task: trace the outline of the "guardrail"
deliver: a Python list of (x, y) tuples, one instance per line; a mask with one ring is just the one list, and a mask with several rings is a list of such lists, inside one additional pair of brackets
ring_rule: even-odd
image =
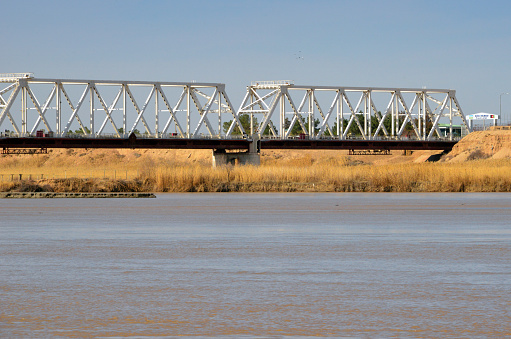
[(429, 140), (424, 140), (417, 138), (405, 136), (379, 137), (366, 138), (366, 139), (362, 136), (356, 135), (348, 136), (344, 139), (340, 139), (339, 137), (326, 136), (322, 136), (318, 138), (310, 138), (307, 136), (301, 136), (291, 136), (287, 138), (283, 138), (272, 136), (264, 136), (259, 140), (284, 140), (282, 141), (291, 140), (302, 140), (317, 141), (328, 140), (355, 141), (434, 141), (444, 141), (449, 142), (454, 141), (458, 141), (462, 139), (461, 137), (453, 137), (452, 140), (448, 137), (437, 137), (433, 139)]
[[(95, 135), (79, 133), (67, 133), (60, 136), (53, 133), (42, 133), (41, 135), (33, 134), (29, 134), (22, 136), (15, 132), (0, 132), (0, 137), (5, 138), (57, 138), (80, 139), (129, 139), (129, 134), (121, 134), (120, 138), (116, 133), (103, 133), (99, 135)], [(239, 135), (235, 135), (227, 136), (223, 134), (221, 135), (200, 135), (194, 138), (182, 137), (175, 133), (171, 133), (159, 134), (158, 136), (141, 133), (143, 134), (135, 134), (137, 139), (193, 139), (216, 140), (220, 139), (237, 140), (247, 139), (247, 136)]]

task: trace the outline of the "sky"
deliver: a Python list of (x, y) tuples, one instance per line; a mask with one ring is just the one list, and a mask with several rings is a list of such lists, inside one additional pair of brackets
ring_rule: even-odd
[(220, 1), (195, 0), (191, 1), (96, 1), (62, 1), (27, 0), (23, 1), (2, 1), (0, 72), (32, 72), (39, 78), (165, 81), (186, 82), (191, 81), (225, 83), (227, 92), (235, 107), (240, 104), (247, 86), (253, 81), (268, 80), (293, 80), (296, 84), (340, 86), (438, 88), (454, 89), (465, 114), (481, 112), (499, 113), (500, 103), (506, 120), (511, 121), (511, 95), (499, 95), (511, 91), (511, 1), (436, 1), (359, 1), (296, 0)]

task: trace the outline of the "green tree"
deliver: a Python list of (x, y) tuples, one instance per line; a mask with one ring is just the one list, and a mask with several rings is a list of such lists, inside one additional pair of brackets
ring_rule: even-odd
[[(80, 128), (74, 131), (76, 132), (73, 133), (80, 134), (84, 134), (83, 130)], [(86, 134), (90, 134), (90, 129), (88, 127), (84, 126), (84, 128), (86, 132)]]
[[(241, 114), (239, 117), (240, 122), (246, 134), (250, 134), (250, 115), (248, 114)], [(231, 121), (224, 122), (223, 125), (223, 129), (224, 133), (227, 133), (233, 121), (234, 120), (229, 120)], [(257, 134), (257, 129), (259, 125), (258, 120), (255, 116), (253, 119), (253, 124), (254, 130)], [(240, 129), (239, 129), (237, 125), (233, 130), (232, 133), (234, 135), (241, 135)], [(263, 135), (267, 135), (271, 134), (269, 126), (266, 126), (265, 130), (263, 134)]]
[[(357, 125), (356, 121), (353, 121), (347, 133), (355, 136), (359, 136), (363, 134), (362, 133)], [(372, 115), (370, 120), (371, 128), (371, 133), (374, 135), (381, 121), (376, 116)], [(383, 125), (389, 134), (391, 131), (391, 118), (389, 114), (384, 120)], [(356, 114), (356, 118), (362, 127), (362, 131), (364, 127), (364, 114)], [(350, 119), (344, 119), (344, 127), (346, 127)], [(378, 134), (380, 136), (384, 136), (383, 127)], [(381, 112), (378, 112), (380, 118), (382, 117)], [(361, 110), (359, 113), (363, 113)], [(335, 134), (336, 132), (337, 126), (335, 130)]]
[[(305, 130), (305, 132), (302, 128), (299, 122), (297, 121), (296, 121), (291, 130), (290, 135), (292, 136), (296, 136), (302, 134), (308, 134), (309, 128), (309, 123), (308, 119), (304, 119), (302, 116), (302, 121), (304, 122)], [(314, 122), (314, 134), (317, 134), (319, 131), (319, 126), (320, 122), (319, 119), (315, 119)], [(285, 118), (284, 125), (284, 129), (288, 130), (291, 124), (291, 120), (289, 118)]]
[[(246, 114), (241, 114), (239, 117), (240, 122), (245, 132), (246, 133), (250, 133), (250, 115)], [(227, 133), (233, 121), (234, 120), (229, 120), (231, 121), (225, 122), (223, 123), (223, 127), (224, 133)], [(241, 132), (237, 125), (234, 129), (233, 128), (232, 134), (237, 135), (241, 135)], [(256, 128), (258, 124), (257, 122), (257, 118), (254, 118), (254, 125)]]
[[(371, 119), (371, 129), (373, 136), (380, 123), (380, 121), (376, 116), (372, 116)], [(384, 120), (383, 122), (383, 126), (388, 131), (386, 132), (391, 133), (391, 125), (392, 121), (390, 115), (387, 115)], [(386, 134), (383, 132), (383, 128), (381, 128), (378, 134), (379, 136), (383, 136)], [(379, 111), (378, 113), (381, 119), (382, 115), (380, 111)]]

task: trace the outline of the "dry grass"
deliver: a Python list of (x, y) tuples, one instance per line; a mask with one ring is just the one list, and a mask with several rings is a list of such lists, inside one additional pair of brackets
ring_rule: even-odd
[(511, 192), (511, 160), (476, 160), (463, 163), (434, 163), (379, 165), (381, 166), (367, 165), (351, 166), (347, 161), (344, 165), (320, 164), (290, 165), (284, 166), (272, 165), (213, 168), (202, 166), (190, 166), (170, 168), (155, 168), (153, 172), (145, 174), (139, 179), (154, 182), (154, 190), (160, 192), (204, 192), (213, 191), (284, 192), (307, 191), (334, 192), (461, 192)]
[[(80, 154), (58, 154), (49, 159), (49, 155), (4, 158), (0, 170), (0, 191), (15, 191), (102, 192), (150, 191), (159, 192), (511, 192), (511, 159), (479, 159), (456, 163), (420, 163), (366, 164), (355, 158), (336, 153), (326, 153), (322, 156), (313, 156), (307, 152), (292, 157), (272, 156), (262, 157), (262, 165), (212, 168), (208, 158), (185, 162), (179, 156), (177, 160), (141, 156), (128, 159), (130, 153), (123, 154), (115, 152), (91, 153), (87, 161), (80, 163), (85, 157)], [(24, 180), (18, 181), (20, 173)]]

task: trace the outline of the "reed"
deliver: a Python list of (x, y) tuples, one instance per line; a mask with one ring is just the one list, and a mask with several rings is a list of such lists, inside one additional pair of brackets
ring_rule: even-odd
[[(178, 192), (511, 192), (511, 159), (491, 160), (474, 160), (461, 163), (408, 163), (381, 165), (359, 165), (346, 157), (326, 157), (320, 160), (305, 157), (296, 159), (285, 159), (280, 163), (276, 161), (263, 161), (262, 166), (229, 166), (214, 168), (205, 163), (146, 163), (129, 164), (118, 162), (106, 167), (72, 166), (72, 164), (60, 164), (56, 166), (38, 165), (36, 157), (34, 162), (13, 163), (0, 169), (0, 190), (37, 190), (98, 192), (111, 191), (116, 192), (131, 191)], [(18, 181), (21, 173), (22, 180)]]
[(279, 192), (313, 191), (330, 192), (494, 192), (511, 192), (511, 160), (478, 160), (464, 163), (451, 164), (445, 163), (396, 164), (375, 166), (371, 165), (352, 166), (348, 165), (333, 166), (329, 164), (305, 165), (291, 165), (281, 166), (273, 164), (268, 165), (213, 168), (201, 165), (193, 166), (181, 166), (170, 168), (156, 168), (151, 172), (144, 173), (140, 180), (154, 182), (154, 192), (208, 192), (212, 191)]

